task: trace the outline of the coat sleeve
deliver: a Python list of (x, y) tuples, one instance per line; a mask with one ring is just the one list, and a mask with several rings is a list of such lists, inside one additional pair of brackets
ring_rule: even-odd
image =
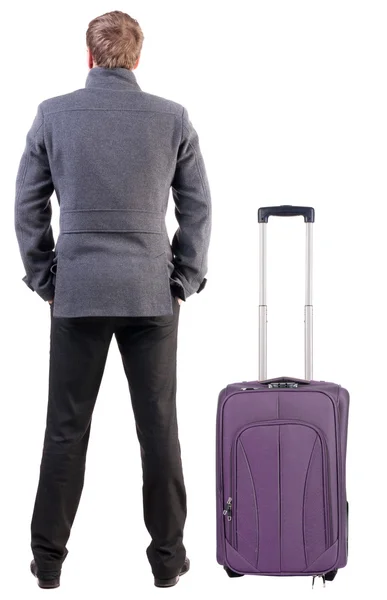
[(183, 106), (182, 119), (182, 135), (177, 158), (176, 169), (171, 186), (175, 207), (175, 214), (178, 224), (178, 228), (173, 237), (171, 245), (173, 254), (174, 270), (171, 277), (178, 290), (177, 294), (184, 300), (194, 293), (199, 292), (203, 289), (207, 281), (205, 277), (208, 266), (208, 253), (211, 231), (211, 195), (203, 157), (200, 149), (198, 135), (191, 123), (186, 109)]
[(31, 290), (36, 292), (43, 300), (52, 300), (54, 293), (53, 274), (50, 270), (54, 257), (54, 248), (55, 244), (51, 224), (52, 210), (50, 198), (54, 190), (44, 139), (44, 115), (40, 103), (35, 118), (26, 138), (26, 145), (20, 161), (16, 179), (15, 207), (14, 216), (15, 229), (20, 251), (26, 274), (22, 279)]

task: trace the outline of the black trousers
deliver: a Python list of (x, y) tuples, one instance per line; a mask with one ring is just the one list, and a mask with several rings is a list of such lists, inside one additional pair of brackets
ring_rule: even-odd
[(152, 541), (146, 550), (153, 574), (160, 578), (169, 578), (178, 574), (186, 556), (183, 540), (183, 532), (186, 516), (186, 494), (183, 476), (176, 413), (176, 360), (178, 324), (180, 308), (177, 298), (173, 298), (173, 315), (150, 317), (86, 317), (68, 318), (54, 317), (50, 307), (51, 317), (49, 385), (47, 417), (39, 480), (31, 524), (31, 546), (40, 577), (47, 578), (59, 571), (68, 553), (66, 546), (78, 507), (84, 482), (85, 464), (93, 411), (104, 370), (109, 347), (113, 334), (116, 338), (128, 383), (135, 420), (143, 472), (143, 500), (144, 520)]

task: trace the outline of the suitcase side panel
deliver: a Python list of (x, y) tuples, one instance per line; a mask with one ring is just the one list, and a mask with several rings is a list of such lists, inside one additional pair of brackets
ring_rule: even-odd
[(222, 503), (223, 494), (222, 481), (222, 469), (221, 450), (222, 446), (221, 441), (221, 413), (224, 400), (225, 390), (222, 390), (219, 395), (218, 401), (216, 423), (216, 504), (216, 539), (217, 543), (216, 552), (216, 557), (217, 561), (221, 566), (225, 565), (224, 548), (223, 521), (223, 516), (222, 512), (223, 508)]
[(340, 504), (341, 528), (339, 540), (339, 556), (336, 568), (341, 568), (346, 566), (348, 558), (348, 511), (346, 487), (346, 466), (347, 446), (348, 424), (350, 397), (348, 391), (344, 388), (340, 388), (338, 416), (339, 420), (340, 454), (340, 463), (341, 493)]

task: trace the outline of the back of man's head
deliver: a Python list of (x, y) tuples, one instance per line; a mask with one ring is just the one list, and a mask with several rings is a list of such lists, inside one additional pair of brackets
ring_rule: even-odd
[(94, 62), (94, 66), (112, 68), (121, 67), (133, 70), (140, 55), (144, 37), (143, 33), (137, 21), (124, 12), (118, 11), (113, 11), (104, 14), (94, 19), (89, 23), (86, 35), (86, 43), (92, 55)]

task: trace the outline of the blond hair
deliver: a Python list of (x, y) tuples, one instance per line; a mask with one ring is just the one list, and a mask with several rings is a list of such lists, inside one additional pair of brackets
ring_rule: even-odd
[(144, 37), (143, 33), (137, 21), (124, 12), (118, 11), (112, 11), (95, 18), (89, 23), (86, 35), (86, 43), (92, 54), (95, 66), (112, 68), (121, 67), (132, 69), (136, 62), (140, 54)]

